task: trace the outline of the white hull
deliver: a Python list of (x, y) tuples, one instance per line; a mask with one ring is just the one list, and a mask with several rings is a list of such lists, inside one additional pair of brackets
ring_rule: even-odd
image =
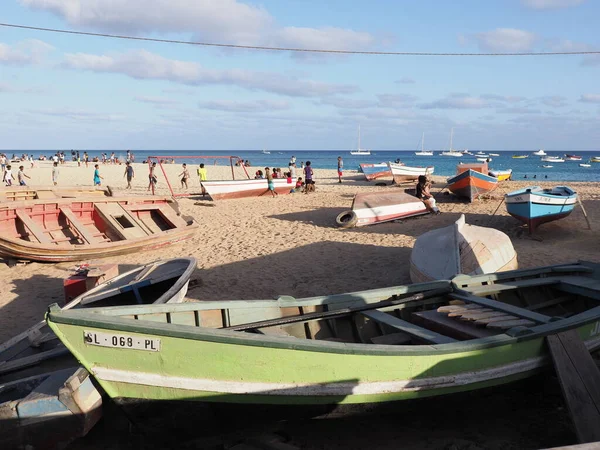
[(412, 180), (416, 180), (420, 175), (430, 175), (434, 173), (434, 166), (422, 167), (412, 167), (401, 165), (395, 163), (389, 162), (388, 165), (396, 183), (400, 182)]
[(555, 157), (544, 157), (540, 159), (544, 162), (561, 163), (566, 161), (565, 160), (561, 158)]
[(386, 191), (384, 192), (362, 193), (355, 196), (352, 206), (352, 210), (340, 214), (336, 220), (339, 226), (346, 228), (363, 226), (416, 216), (429, 213), (423, 202), (414, 196), (402, 192)]
[(533, 152), (534, 155), (539, 156), (545, 156), (548, 154), (545, 151), (540, 149), (541, 150), (539, 150), (535, 152)]
[(579, 164), (580, 167), (584, 167), (588, 168), (586, 167), (591, 167), (591, 164)]
[[(256, 196), (269, 195), (268, 188), (268, 183), (266, 179), (251, 179), (249, 180), (211, 181), (203, 181), (202, 185), (213, 200), (250, 197)], [(292, 183), (288, 183), (286, 179), (273, 179), (276, 192), (280, 194), (284, 194), (289, 193), (294, 186)]]
[(369, 151), (351, 151), (350, 153), (351, 155), (360, 156), (367, 156), (371, 155), (371, 152)]
[(420, 152), (415, 152), (415, 155), (418, 156), (433, 156), (433, 152), (431, 151), (418, 151)]
[(440, 153), (440, 156), (445, 156), (458, 157), (462, 157), (464, 153), (451, 151), (449, 152), (444, 152)]

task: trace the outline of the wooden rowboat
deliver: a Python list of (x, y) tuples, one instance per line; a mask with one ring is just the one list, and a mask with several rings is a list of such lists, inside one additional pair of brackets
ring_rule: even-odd
[(509, 237), (499, 230), (466, 224), (464, 214), (455, 223), (449, 226), (424, 233), (415, 242), (410, 258), (410, 278), (414, 283), (444, 279), (450, 279), (459, 274), (475, 275), (506, 271), (518, 268), (517, 255)]
[[(266, 179), (250, 179), (248, 180), (212, 181), (203, 181), (201, 184), (212, 199), (217, 200), (251, 197), (256, 197), (266, 195), (270, 195), (268, 188), (268, 183)], [(278, 194), (288, 194), (295, 186), (288, 182), (286, 178), (280, 179), (273, 179), (275, 190)]]
[(387, 191), (383, 192), (363, 193), (355, 195), (352, 205), (352, 210), (341, 213), (337, 216), (336, 221), (338, 226), (345, 228), (357, 227), (385, 222), (429, 213), (423, 202), (416, 197), (403, 192), (393, 192)]
[(502, 384), (533, 375), (551, 363), (545, 343), (546, 336), (569, 329), (576, 330), (590, 352), (600, 347), (600, 264), (580, 263), (475, 276), (460, 276), (451, 281), (439, 281), (367, 291), (301, 299), (283, 296), (275, 300), (237, 301), (205, 301), (194, 303), (67, 310), (52, 305), (46, 317), (50, 327), (114, 400), (127, 401), (131, 399), (286, 405), (295, 410), (300, 405), (387, 402), (467, 391)]
[[(196, 258), (176, 258), (155, 262), (135, 268), (119, 275), (93, 288), (66, 304), (63, 309), (112, 306), (132, 304), (146, 304), (181, 303), (186, 295), (190, 278), (197, 265)], [(46, 360), (61, 357), (68, 352), (43, 320), (30, 328), (0, 345), (0, 383), (6, 374), (17, 372)]]
[(181, 216), (177, 210), (177, 203), (170, 197), (98, 197), (94, 198), (32, 200), (21, 202), (11, 202), (0, 205), (0, 254), (13, 258), (52, 262), (80, 260), (111, 256), (152, 249), (172, 244), (192, 237), (198, 227), (192, 218)]
[(7, 383), (0, 383), (0, 447), (7, 449), (36, 449), (65, 448), (68, 443), (79, 437), (85, 436), (102, 416), (102, 396), (93, 384), (87, 370), (76, 367), (39, 375)]
[(388, 165), (394, 180), (394, 182), (399, 184), (405, 182), (410, 181), (417, 180), (420, 175), (424, 175), (425, 176), (434, 174), (434, 166), (420, 167), (410, 167), (403, 164), (399, 164), (391, 162), (388, 162)]
[(387, 163), (377, 163), (375, 164), (359, 164), (360, 170), (365, 176), (366, 180), (370, 181), (378, 178), (390, 176), (392, 175), (389, 167)]
[(10, 187), (0, 188), (0, 203), (15, 201), (48, 199), (67, 198), (106, 196), (112, 196), (111, 189), (98, 189), (81, 187), (35, 186), (12, 186)]
[(498, 179), (488, 175), (488, 165), (485, 163), (463, 164), (457, 165), (457, 176), (447, 179), (448, 189), (456, 195), (468, 199), (470, 203), (482, 195), (495, 189), (498, 183)]

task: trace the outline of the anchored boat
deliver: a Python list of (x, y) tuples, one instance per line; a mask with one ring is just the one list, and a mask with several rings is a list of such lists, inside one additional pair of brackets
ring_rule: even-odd
[(488, 175), (489, 171), (487, 163), (464, 164), (457, 165), (457, 176), (447, 179), (448, 189), (457, 196), (466, 198), (471, 202), (482, 195), (495, 189), (498, 183), (498, 179)]
[(286, 405), (295, 410), (300, 405), (387, 402), (467, 391), (507, 383), (533, 375), (552, 363), (545, 342), (545, 337), (569, 329), (576, 330), (590, 352), (600, 348), (600, 289), (600, 266), (588, 262), (475, 276), (458, 276), (452, 280), (301, 299), (283, 296), (275, 300), (237, 301), (206, 301), (173, 305), (156, 305), (67, 310), (52, 305), (47, 315), (47, 323), (113, 400), (184, 400), (213, 403)]
[(459, 274), (476, 275), (518, 269), (517, 255), (509, 237), (504, 233), (496, 229), (466, 224), (465, 215), (461, 216), (455, 223), (449, 226), (427, 232), (418, 237), (413, 247), (410, 258), (410, 278), (415, 283), (435, 280), (450, 279)]
[(97, 197), (97, 198), (38, 200), (5, 203), (0, 205), (0, 253), (11, 258), (50, 262), (72, 261), (105, 257), (152, 249), (182, 241), (193, 236), (199, 225), (190, 217), (181, 216), (177, 209), (177, 203), (170, 197)]
[(558, 186), (551, 189), (544, 189), (538, 186), (532, 186), (506, 194), (505, 199), (507, 210), (513, 217), (528, 225), (529, 233), (533, 233), (538, 226), (544, 223), (561, 219), (569, 215), (574, 208), (577, 201), (577, 193), (568, 187), (564, 186)]

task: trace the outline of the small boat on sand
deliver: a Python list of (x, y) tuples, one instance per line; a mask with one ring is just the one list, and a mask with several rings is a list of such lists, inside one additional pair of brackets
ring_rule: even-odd
[(515, 218), (528, 225), (530, 234), (533, 233), (538, 226), (544, 223), (561, 219), (569, 215), (573, 210), (577, 201), (577, 193), (568, 187), (564, 186), (558, 186), (551, 189), (544, 189), (538, 186), (532, 186), (506, 194), (505, 201), (508, 213)]
[[(112, 399), (122, 403), (172, 400), (199, 402), (199, 407), (217, 404), (221, 407), (239, 408), (238, 404), (284, 405), (292, 412), (303, 406), (382, 403), (471, 391), (530, 377), (552, 364), (545, 337), (567, 330), (575, 330), (590, 352), (600, 348), (598, 299), (600, 295), (600, 265), (584, 262), (474, 276), (461, 275), (449, 280), (301, 299), (283, 295), (274, 300), (203, 301), (194, 303), (63, 310), (51, 305), (47, 317), (48, 324)], [(278, 407), (279, 420), (287, 410)]]
[(34, 186), (12, 186), (10, 187), (0, 188), (0, 203), (6, 202), (17, 201), (44, 199), (67, 198), (105, 196), (111, 196), (112, 192), (110, 188), (104, 189), (99, 189), (80, 187)]
[(499, 182), (507, 180), (511, 178), (512, 174), (512, 169), (507, 169), (503, 170), (489, 170), (488, 174), (493, 177), (498, 179)]
[(418, 237), (413, 247), (410, 258), (410, 276), (412, 281), (416, 283), (435, 280), (450, 279), (458, 274), (475, 275), (518, 269), (517, 255), (509, 237), (504, 233), (496, 229), (466, 224), (464, 214), (456, 222), (449, 226), (427, 232)]
[(359, 164), (360, 170), (365, 176), (366, 180), (370, 181), (378, 178), (390, 176), (392, 175), (391, 171), (387, 163), (377, 163), (375, 164)]
[[(271, 195), (268, 189), (268, 183), (267, 179), (248, 179), (246, 180), (204, 181), (201, 183), (204, 188), (213, 201), (220, 200), (253, 197), (259, 197), (265, 195)], [(275, 178), (273, 182), (275, 190), (278, 194), (289, 194), (294, 187), (294, 184), (288, 182), (286, 178)]]
[(420, 175), (432, 175), (434, 172), (434, 166), (422, 167), (412, 167), (401, 164), (390, 162), (388, 162), (389, 170), (390, 170), (394, 180), (394, 182), (399, 184), (404, 182), (417, 180)]
[[(197, 262), (195, 258), (176, 258), (155, 262), (135, 268), (117, 276), (91, 289), (63, 306), (63, 310), (91, 307), (103, 307), (123, 305), (177, 303), (182, 302), (187, 292), (190, 278), (196, 267)], [(54, 334), (47, 326), (45, 321), (41, 321), (30, 328), (0, 345), (0, 377), (8, 373), (20, 371), (35, 364), (39, 364), (43, 361), (56, 358), (68, 353)]]
[(498, 179), (489, 175), (488, 165), (485, 163), (463, 164), (457, 165), (457, 175), (447, 180), (448, 189), (456, 195), (468, 199), (470, 203), (482, 195), (495, 189), (498, 184)]
[(191, 217), (181, 216), (176, 202), (171, 197), (99, 197), (68, 199), (53, 199), (12, 202), (0, 204), (0, 254), (17, 259), (52, 262), (84, 260), (118, 255), (147, 250), (172, 244), (193, 237), (199, 226)]
[(364, 193), (358, 194), (354, 197), (351, 210), (339, 214), (336, 219), (337, 225), (343, 228), (357, 227), (385, 222), (429, 213), (422, 201), (416, 197), (403, 192), (387, 192), (380, 192)]

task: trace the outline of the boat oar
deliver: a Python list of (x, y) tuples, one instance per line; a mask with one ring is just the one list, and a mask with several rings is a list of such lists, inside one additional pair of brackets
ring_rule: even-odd
[(342, 317), (363, 311), (398, 305), (431, 298), (449, 293), (453, 290), (449, 285), (448, 287), (436, 289), (422, 293), (415, 294), (407, 297), (394, 296), (390, 299), (370, 304), (354, 307), (347, 307), (334, 310), (297, 315), (231, 326), (220, 328), (233, 331), (244, 331), (262, 328), (323, 319), (330, 319)]
[(581, 208), (587, 223), (589, 231), (590, 230), (592, 229), (591, 224), (585, 209), (583, 205), (579, 196), (578, 194), (577, 196), (577, 200)]

